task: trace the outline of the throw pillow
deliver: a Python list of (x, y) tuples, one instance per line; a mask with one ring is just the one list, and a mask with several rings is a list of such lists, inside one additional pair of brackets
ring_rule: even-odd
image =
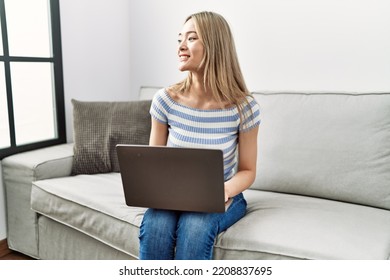
[(119, 166), (115, 148), (117, 144), (148, 144), (150, 131), (150, 117), (149, 112), (151, 100), (122, 102), (89, 102), (79, 101), (72, 99), (73, 108), (74, 148), (74, 155), (72, 171), (72, 175), (83, 174), (89, 174), (113, 172), (119, 172)]

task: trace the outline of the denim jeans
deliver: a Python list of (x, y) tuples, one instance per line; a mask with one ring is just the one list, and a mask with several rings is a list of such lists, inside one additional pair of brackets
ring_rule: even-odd
[(145, 214), (140, 229), (140, 248), (139, 259), (145, 259), (164, 260), (174, 259), (203, 260), (212, 259), (213, 247), (216, 236), (227, 229), (245, 215), (247, 203), (241, 193), (233, 198), (234, 199), (225, 213), (212, 213), (190, 212), (177, 211), (153, 209), (148, 209)]

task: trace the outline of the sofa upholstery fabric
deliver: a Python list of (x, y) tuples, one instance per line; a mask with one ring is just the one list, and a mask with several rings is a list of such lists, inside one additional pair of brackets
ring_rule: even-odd
[(73, 144), (63, 144), (50, 147), (18, 154), (6, 158), (1, 161), (7, 204), (7, 242), (10, 249), (20, 251), (27, 255), (34, 257), (39, 257), (37, 241), (38, 239), (37, 222), (37, 216), (35, 212), (31, 210), (31, 192), (32, 182), (38, 180), (42, 180), (55, 177), (62, 177), (69, 176), (71, 173), (73, 158)]
[(86, 260), (96, 259), (103, 260), (118, 260), (135, 259), (128, 254), (118, 250), (113, 249), (112, 247), (76, 229), (64, 224), (55, 221), (45, 216), (40, 216), (38, 220), (38, 226), (40, 239), (46, 242), (39, 242), (39, 258), (46, 260), (75, 260), (73, 259)]
[(390, 243), (390, 212), (382, 209), (318, 198), (287, 194), (250, 190), (246, 190), (244, 194), (248, 202), (248, 210), (246, 216), (219, 237), (215, 246), (216, 258), (229, 259), (280, 259), (296, 258), (301, 259), (349, 260), (362, 259), (389, 259)]
[(78, 230), (98, 240), (132, 256), (138, 256), (138, 242), (126, 242), (129, 240), (136, 240), (138, 237), (138, 228), (142, 220), (143, 213), (147, 209), (132, 207), (128, 207), (125, 203), (120, 175), (119, 173), (105, 173), (107, 174), (79, 175), (70, 177), (39, 181), (33, 183), (31, 198), (31, 206), (34, 211)]
[[(254, 93), (262, 112), (262, 122), (259, 129), (258, 148), (257, 177), (251, 188), (244, 192), (248, 205), (247, 215), (216, 238), (214, 249), (214, 259), (349, 259), (390, 260), (390, 136), (390, 94), (300, 93)], [(11, 248), (37, 258), (48, 259), (133, 259), (138, 257), (139, 229), (145, 208), (126, 207), (119, 173), (110, 171), (94, 174), (71, 175), (76, 143), (47, 148), (8, 157), (1, 162), (7, 201), (8, 240)], [(156, 88), (142, 88), (143, 98), (148, 98)], [(143, 118), (151, 119), (145, 103)], [(105, 146), (106, 156), (112, 165), (109, 149)], [(148, 138), (149, 132), (143, 131), (143, 136)]]
[(262, 113), (262, 122), (259, 135), (259, 147), (257, 167), (257, 178), (252, 188), (257, 189), (313, 196), (390, 209), (390, 94), (319, 94), (285, 93), (264, 94), (256, 93), (255, 97), (260, 105)]
[[(233, 259), (289, 258), (306, 259), (386, 259), (390, 245), (390, 214), (386, 210), (317, 198), (252, 190), (247, 190), (244, 194), (248, 202), (248, 211), (245, 217), (217, 238), (214, 258)], [(119, 173), (93, 175), (82, 175), (66, 178), (38, 181), (33, 184), (32, 193), (32, 209), (44, 216), (75, 229), (132, 257), (138, 256), (138, 242), (128, 242), (128, 240), (138, 240), (139, 228), (145, 208), (126, 207)], [(370, 240), (376, 240), (375, 247)], [(359, 233), (351, 237), (351, 232)]]

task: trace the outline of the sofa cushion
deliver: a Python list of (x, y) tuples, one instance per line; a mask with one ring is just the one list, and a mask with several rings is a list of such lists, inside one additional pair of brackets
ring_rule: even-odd
[(329, 260), (334, 259), (365, 259), (369, 260), (390, 259), (390, 211), (371, 207), (310, 197), (253, 190), (247, 190), (244, 194), (248, 203), (248, 212), (241, 220), (219, 236), (214, 248), (215, 258), (234, 259), (284, 259), (288, 258)]
[[(214, 249), (214, 258), (235, 259), (275, 259), (280, 258), (339, 259), (388, 259), (390, 254), (390, 211), (364, 206), (309, 197), (253, 190), (247, 190), (244, 194), (248, 202), (248, 210), (247, 215), (218, 237)], [(145, 208), (129, 207), (125, 205), (120, 176), (117, 172), (106, 174), (83, 175), (33, 182), (31, 203), (33, 210), (51, 219), (75, 229), (109, 246), (134, 257), (138, 256), (139, 244), (138, 240), (139, 228)]]
[(85, 102), (79, 101), (72, 99), (73, 106), (74, 128), (74, 155), (72, 171), (72, 175), (81, 174), (90, 174), (112, 172), (119, 172), (119, 165), (115, 149), (117, 144), (148, 144), (150, 131), (150, 117), (149, 112), (151, 100), (120, 102)]
[(259, 147), (257, 167), (257, 178), (253, 185), (255, 189), (313, 196), (390, 209), (390, 94), (311, 94), (289, 93), (254, 93), (255, 97), (260, 105), (262, 112), (262, 123), (259, 134)]
[(134, 257), (138, 256), (138, 240), (139, 226), (141, 222), (145, 208), (128, 207), (125, 203), (120, 175), (119, 173), (104, 173), (106, 174), (81, 175), (38, 181), (33, 183), (31, 195), (31, 206), (33, 210), (54, 220), (78, 230), (116, 249)]

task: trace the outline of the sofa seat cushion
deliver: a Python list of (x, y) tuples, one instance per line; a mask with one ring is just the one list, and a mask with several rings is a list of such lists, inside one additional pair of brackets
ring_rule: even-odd
[(37, 181), (33, 183), (31, 198), (31, 206), (33, 210), (52, 219), (76, 229), (118, 250), (126, 253), (134, 257), (138, 256), (138, 242), (139, 226), (146, 208), (129, 207), (125, 204), (120, 173), (106, 173), (104, 174), (82, 175)]
[(216, 258), (235, 259), (249, 259), (261, 258), (276, 259), (280, 258), (331, 259), (389, 259), (390, 253), (390, 211), (376, 208), (317, 198), (253, 190), (248, 190), (244, 193), (248, 203), (248, 211), (246, 216), (228, 230), (220, 235), (215, 247)]
[[(390, 211), (364, 206), (310, 197), (255, 190), (246, 190), (245, 195), (248, 202), (248, 214), (228, 230), (219, 235), (215, 245), (214, 258), (221, 259), (289, 259), (293, 258), (324, 259), (388, 259), (390, 254)], [(145, 208), (128, 207), (125, 204), (119, 172), (106, 174), (83, 175), (38, 181), (33, 183), (31, 201), (33, 210), (50, 218), (84, 233), (116, 249), (134, 257), (138, 257), (138, 234)]]

